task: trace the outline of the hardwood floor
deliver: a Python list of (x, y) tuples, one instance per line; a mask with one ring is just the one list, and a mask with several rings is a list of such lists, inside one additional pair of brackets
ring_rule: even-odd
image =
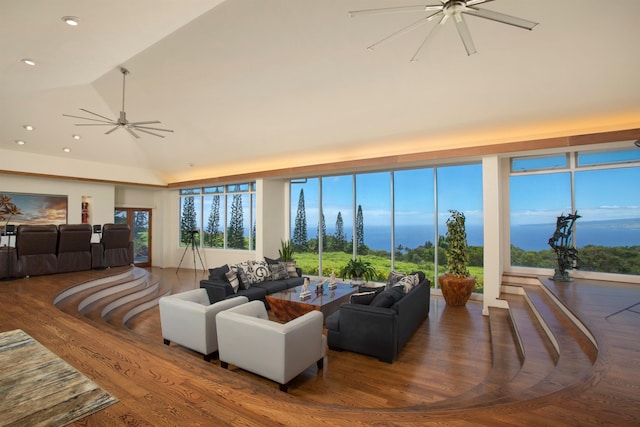
[[(218, 361), (205, 362), (200, 355), (176, 345), (163, 346), (157, 306), (132, 318), (125, 327), (120, 323), (118, 309), (104, 319), (94, 314), (103, 308), (95, 301), (79, 314), (77, 310), (78, 296), (69, 297), (56, 306), (52, 303), (58, 294), (73, 285), (126, 270), (126, 268), (35, 277), (0, 283), (0, 331), (22, 329), (118, 398), (119, 402), (76, 423), (85, 426), (119, 425), (166, 426), (185, 425), (468, 425), (640, 425), (640, 340), (640, 286), (584, 281), (561, 284), (543, 280), (549, 292), (540, 294), (540, 286), (522, 290), (524, 295), (505, 295), (512, 312), (496, 309), (487, 317), (481, 315), (482, 304), (473, 301), (463, 308), (450, 308), (437, 296), (431, 297), (430, 315), (402, 351), (395, 364), (387, 364), (366, 356), (329, 350), (321, 372), (313, 365), (293, 381), (286, 395), (274, 383), (231, 366), (228, 371), (220, 368)], [(150, 273), (160, 280), (162, 291), (178, 292), (195, 288), (203, 273), (185, 270), (151, 268)], [(559, 298), (595, 338), (597, 347), (576, 328), (569, 325), (561, 310), (551, 308), (549, 296)], [(539, 307), (546, 324), (540, 327), (526, 300)], [(547, 328), (556, 342), (549, 341)]]

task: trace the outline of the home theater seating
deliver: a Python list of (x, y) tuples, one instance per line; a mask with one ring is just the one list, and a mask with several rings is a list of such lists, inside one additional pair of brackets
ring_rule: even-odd
[(95, 268), (106, 268), (133, 264), (133, 243), (130, 239), (130, 227), (126, 224), (105, 224), (102, 228), (102, 238), (100, 243), (92, 243), (93, 229), (90, 224), (32, 225), (24, 224), (17, 227), (15, 239), (15, 248), (3, 248), (7, 265), (0, 270), (3, 277), (25, 277), (88, 270)]

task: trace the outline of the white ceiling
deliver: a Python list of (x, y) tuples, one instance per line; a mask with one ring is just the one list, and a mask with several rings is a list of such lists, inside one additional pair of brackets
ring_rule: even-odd
[[(63, 0), (4, 0), (0, 4), (0, 149), (153, 170), (167, 183), (269, 169), (523, 139), (635, 127), (640, 123), (640, 57), (637, 46), (640, 39), (640, 0), (495, 0), (482, 7), (541, 23), (532, 32), (473, 17), (466, 18), (478, 52), (468, 57), (451, 21), (424, 48), (419, 62), (408, 62), (430, 28), (419, 29), (368, 52), (366, 47), (421, 17), (420, 13), (349, 17), (348, 10), (416, 4), (389, 0), (113, 0), (109, 1)], [(62, 113), (85, 116), (80, 107), (116, 119), (121, 108), (121, 66), (128, 68), (126, 110), (129, 121), (158, 120), (175, 132), (162, 139), (144, 134), (137, 140), (122, 129), (105, 136), (106, 127), (75, 127), (84, 121), (63, 117)], [(80, 25), (72, 29), (60, 20), (67, 15), (80, 17)], [(20, 63), (21, 58), (32, 58), (38, 63), (34, 68)], [(25, 123), (37, 127), (32, 133), (22, 129)], [(80, 141), (72, 140), (71, 134), (83, 135)]]

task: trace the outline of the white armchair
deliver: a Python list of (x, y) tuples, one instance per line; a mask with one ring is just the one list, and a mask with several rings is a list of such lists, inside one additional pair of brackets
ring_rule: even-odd
[(240, 368), (254, 373), (279, 383), (281, 391), (287, 392), (289, 382), (315, 362), (319, 370), (323, 368), (323, 361), (326, 354), (326, 337), (322, 334), (323, 326), (323, 314), (318, 311), (312, 311), (285, 324), (269, 321), (263, 301), (252, 301), (246, 304), (221, 312), (216, 317), (220, 362), (222, 367), (226, 369), (230, 363)]
[(169, 345), (171, 341), (178, 344), (203, 354), (206, 361), (210, 361), (218, 349), (218, 344), (216, 328), (216, 314), (226, 309), (247, 303), (248, 299), (243, 296), (236, 297), (220, 301), (214, 304), (210, 304), (206, 289), (201, 288), (160, 298), (159, 303), (161, 326), (164, 344)]

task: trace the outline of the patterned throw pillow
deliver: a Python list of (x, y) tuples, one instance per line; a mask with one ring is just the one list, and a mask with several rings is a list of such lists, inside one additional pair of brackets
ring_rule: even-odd
[(251, 265), (250, 273), (252, 277), (252, 283), (260, 283), (271, 279), (271, 273), (267, 264), (265, 261), (254, 261)]
[(270, 264), (269, 266), (271, 274), (271, 279), (274, 280), (281, 280), (288, 279), (289, 277), (286, 264), (282, 263), (278, 263), (276, 264)]
[(225, 273), (226, 278), (231, 285), (235, 294), (237, 292), (240, 284), (238, 279), (237, 272), (235, 271), (231, 270)]
[(399, 281), (405, 277), (406, 277), (406, 274), (401, 272), (391, 271), (388, 277), (387, 282), (387, 288), (396, 285)]
[(291, 278), (295, 278), (299, 277), (297, 272), (296, 267), (295, 261), (287, 261), (289, 262), (285, 262), (285, 263), (287, 267), (288, 276)]
[(248, 272), (248, 267), (246, 271), (245, 268), (247, 267), (240, 266), (242, 265), (237, 265), (237, 275), (240, 281), (240, 284), (243, 289), (249, 289), (252, 283), (251, 279), (251, 275)]
[(419, 284), (419, 276), (416, 274), (412, 274), (404, 277), (397, 282), (394, 286), (395, 287), (402, 287), (403, 289), (403, 293), (406, 294), (410, 292), (413, 288), (414, 287)]

